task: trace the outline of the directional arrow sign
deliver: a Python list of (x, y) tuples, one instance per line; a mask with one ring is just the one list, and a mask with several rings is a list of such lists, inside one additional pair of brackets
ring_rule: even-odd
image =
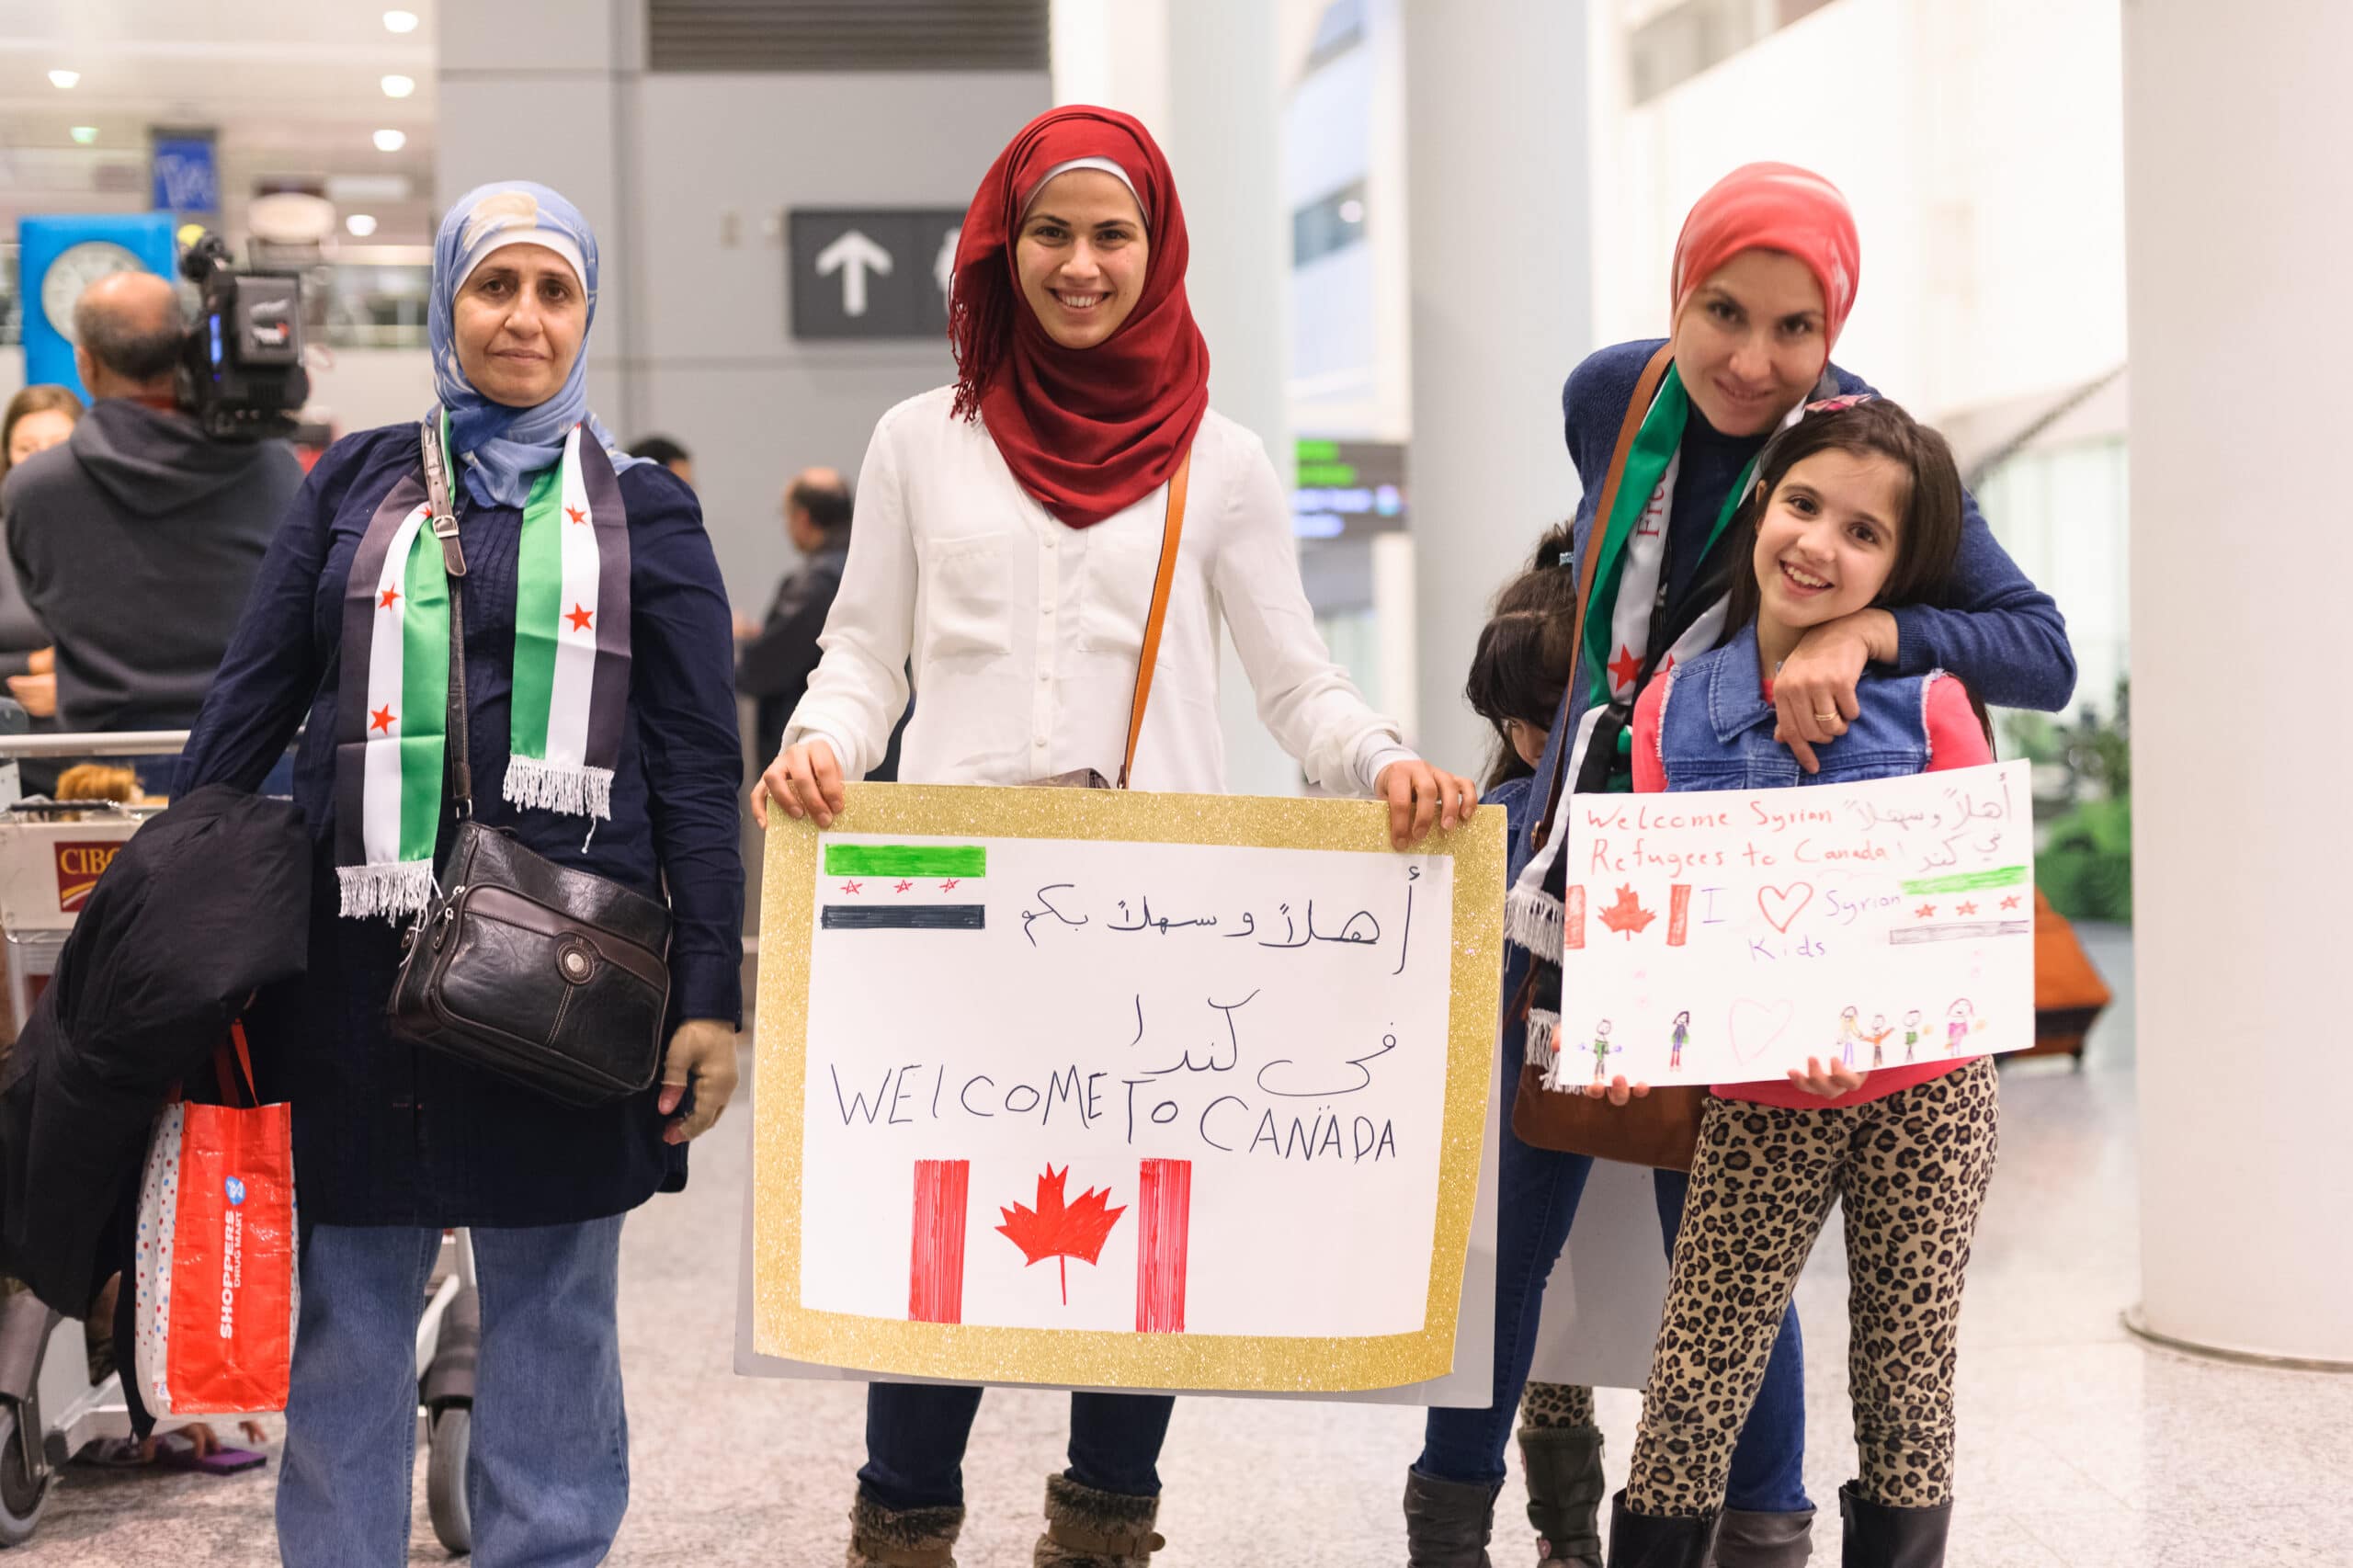
[(850, 229), (817, 254), (815, 269), (822, 278), (842, 273), (843, 310), (851, 318), (864, 317), (868, 309), (867, 277), (870, 270), (888, 278), (894, 269), (891, 254), (858, 229)]
[(944, 342), (955, 236), (964, 216), (961, 209), (795, 209), (788, 214), (788, 290), (791, 335), (798, 340), (886, 339)]

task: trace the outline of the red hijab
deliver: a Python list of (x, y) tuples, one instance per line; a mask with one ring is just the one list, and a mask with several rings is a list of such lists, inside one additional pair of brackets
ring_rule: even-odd
[[(1093, 106), (1070, 106), (1048, 111), (1023, 128), (988, 170), (966, 214), (955, 256), (949, 334), (959, 372), (955, 415), (981, 417), (1015, 478), (1057, 518), (1074, 528), (1086, 528), (1127, 508), (1168, 481), (1188, 448), (1207, 407), (1208, 350), (1187, 303), (1184, 281), (1188, 249), (1184, 219), (1168, 163), (1145, 128), (1131, 116)], [(1109, 337), (1089, 349), (1066, 349), (1051, 339), (1018, 288), (1014, 250), (1025, 209), (1050, 170), (1073, 159), (1106, 157), (1126, 174), (1142, 211), (1150, 248), (1142, 295)]]

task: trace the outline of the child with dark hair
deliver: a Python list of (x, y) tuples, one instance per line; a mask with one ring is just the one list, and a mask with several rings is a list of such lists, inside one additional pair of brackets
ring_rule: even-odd
[[(1734, 1449), (1802, 1268), (1834, 1204), (1844, 1205), (1850, 1284), (1851, 1390), (1861, 1478), (1841, 1488), (1846, 1564), (1927, 1568), (1942, 1561), (1952, 1500), (1955, 1351), (1963, 1276), (1995, 1155), (1997, 1110), (1994, 1063), (1980, 1056), (1868, 1070), (1817, 1057), (1782, 1080), (1718, 1085), (1705, 1109), (1627, 1487), (1616, 1499), (1608, 1562), (1697, 1568), (1706, 1562)], [(1773, 736), (1775, 676), (1810, 628), (1870, 608), (1895, 610), (1946, 602), (1963, 534), (1962, 489), (1946, 442), (1884, 399), (1841, 397), (1816, 405), (1768, 444), (1729, 532), (1737, 570), (1722, 642), (1646, 687), (1633, 710), (1631, 756), (1636, 790), (1740, 790), (1843, 783), (1986, 764), (1993, 752), (1969, 691), (1941, 670), (1905, 676), (1875, 665), (1859, 681), (1843, 733), (1817, 747), (1820, 771), (1808, 774)], [(1588, 1091), (1621, 1105), (1645, 1089), (1622, 1079)]]
[(1567, 524), (1552, 529), (1540, 542), (1528, 566), (1498, 594), (1491, 617), (1480, 635), (1464, 693), (1472, 708), (1496, 730), (1496, 748), (1483, 784), (1486, 803), (1503, 803), (1498, 791), (1511, 780), (1530, 778), (1544, 749), (1552, 719), (1568, 680), (1573, 650), (1576, 580)]

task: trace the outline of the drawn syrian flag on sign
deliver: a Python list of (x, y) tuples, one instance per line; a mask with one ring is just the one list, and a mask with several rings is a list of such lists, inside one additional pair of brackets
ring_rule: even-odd
[[(1066, 1198), (1067, 1165), (1058, 1173), (1050, 1166), (1037, 1185), (1035, 1210), (1018, 1201), (998, 1211), (1005, 1221), (995, 1233), (1020, 1248), (1029, 1265), (1053, 1258), (1065, 1278), (1069, 1259), (1094, 1264), (1110, 1233), (1131, 1207), (1136, 1228), (1135, 1332), (1184, 1333), (1189, 1242), (1190, 1161), (1147, 1158), (1140, 1162), (1133, 1204), (1110, 1206), (1108, 1189), (1088, 1189), (1073, 1201)], [(961, 1160), (915, 1161), (908, 1320), (949, 1324), (961, 1323), (970, 1192), (970, 1162)]]
[(820, 928), (827, 930), (925, 930), (979, 931), (985, 928), (984, 905), (980, 900), (986, 870), (986, 849), (982, 845), (928, 844), (828, 844), (824, 852), (824, 875), (820, 884)]

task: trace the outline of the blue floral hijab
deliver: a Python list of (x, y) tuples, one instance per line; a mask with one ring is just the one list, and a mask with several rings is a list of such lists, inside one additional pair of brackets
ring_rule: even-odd
[[(437, 393), (449, 419), (449, 445), (470, 493), (482, 504), (520, 508), (529, 492), (532, 476), (559, 461), (567, 431), (582, 420), (619, 471), (644, 460), (625, 455), (588, 407), (585, 389), (587, 331), (593, 329), (598, 286), (597, 239), (583, 217), (566, 199), (549, 187), (527, 181), (500, 181), (479, 187), (458, 199), (444, 216), (438, 233), (427, 321)], [(551, 398), (528, 409), (509, 406), (485, 398), (466, 379), (454, 347), (454, 295), (472, 270), (495, 249), (524, 243), (540, 244), (567, 260), (578, 275), (587, 308), (580, 350), (562, 388)]]

